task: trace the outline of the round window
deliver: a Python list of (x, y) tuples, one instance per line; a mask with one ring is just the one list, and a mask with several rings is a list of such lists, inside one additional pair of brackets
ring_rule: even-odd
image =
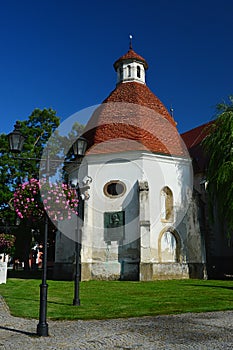
[(112, 182), (108, 182), (104, 187), (104, 191), (105, 195), (109, 196), (110, 197), (117, 197), (121, 196), (125, 193), (126, 189), (126, 188), (125, 184), (119, 181), (110, 181)]

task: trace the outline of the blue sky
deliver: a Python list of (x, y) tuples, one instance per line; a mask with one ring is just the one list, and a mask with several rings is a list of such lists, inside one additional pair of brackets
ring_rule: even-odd
[[(233, 94), (233, 71), (232, 67), (233, 57), (233, 1), (199, 0), (192, 1), (184, 0), (126, 0), (122, 1), (96, 0), (85, 1), (71, 0), (10, 0), (1, 2), (0, 21), (0, 41), (1, 45), (0, 66), (0, 132), (7, 133), (11, 131), (16, 120), (25, 120), (35, 108), (52, 107), (63, 120), (82, 109), (102, 102), (116, 86), (116, 76), (113, 66), (114, 61), (128, 51), (129, 34), (133, 34), (133, 49), (146, 59), (149, 65), (147, 73), (147, 84), (169, 110), (171, 105), (174, 109), (174, 117), (178, 124), (178, 131), (183, 132), (208, 121), (213, 117), (217, 103), (227, 99), (228, 95)], [(79, 122), (86, 123), (85, 117)]]

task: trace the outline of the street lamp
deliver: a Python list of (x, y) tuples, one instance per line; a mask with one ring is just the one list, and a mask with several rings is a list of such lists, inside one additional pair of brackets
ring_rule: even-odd
[(78, 156), (78, 159), (82, 159), (84, 156), (87, 148), (87, 144), (88, 142), (84, 137), (80, 136), (73, 144), (73, 151), (75, 156)]
[(21, 127), (19, 121), (17, 121), (14, 127), (14, 131), (12, 132), (8, 135), (10, 150), (15, 153), (19, 153), (22, 151), (24, 140), (25, 142), (25, 138), (22, 134), (20, 129)]
[[(80, 269), (79, 262), (80, 258), (81, 242), (81, 229), (80, 224), (83, 220), (84, 216), (84, 204), (83, 195), (80, 190), (80, 185), (78, 184), (73, 184), (76, 189), (77, 194), (79, 202), (78, 211), (78, 216), (80, 220), (78, 220), (78, 226), (76, 229), (75, 253), (75, 266), (74, 287), (74, 294), (73, 305), (75, 306), (79, 306), (80, 304), (79, 291)], [(79, 164), (81, 163), (83, 157), (84, 157), (87, 146), (87, 140), (83, 137), (79, 137), (73, 145), (73, 150), (74, 154), (79, 158), (77, 159)]]
[[(40, 285), (40, 303), (39, 318), (39, 322), (37, 326), (37, 336), (48, 336), (48, 325), (46, 320), (47, 310), (47, 294), (48, 286), (46, 282), (47, 274), (47, 252), (48, 230), (48, 217), (46, 212), (45, 215), (44, 232), (43, 255), (42, 283)], [(22, 134), (20, 128), (20, 124), (17, 120), (14, 131), (8, 135), (9, 141), (10, 150), (15, 153), (20, 153), (22, 149), (25, 138)], [(49, 152), (47, 149), (46, 158), (46, 181), (48, 180), (49, 168)], [(34, 159), (40, 161), (40, 160), (41, 159)]]
[[(48, 216), (45, 212), (44, 232), (43, 253), (43, 262), (42, 277), (42, 281), (40, 285), (40, 301), (39, 318), (39, 322), (37, 326), (37, 336), (48, 336), (48, 325), (46, 320), (47, 314), (47, 296), (48, 286), (46, 282), (47, 274), (47, 253), (48, 231)], [(22, 152), (23, 145), (25, 138), (22, 134), (20, 129), (21, 127), (20, 123), (17, 121), (14, 127), (14, 131), (8, 135), (9, 145), (11, 152), (18, 153)], [(79, 272), (80, 242), (80, 228), (78, 227), (76, 231), (77, 234), (75, 246), (76, 263), (75, 280), (75, 287), (73, 305), (80, 305), (79, 294), (79, 279), (80, 275)], [(87, 146), (87, 141), (84, 137), (79, 137), (73, 144), (73, 152), (77, 159), (79, 164), (81, 164), (81, 160), (84, 157)], [(49, 178), (50, 159), (49, 154), (49, 149), (47, 149), (45, 162), (46, 166), (46, 182), (48, 182)], [(79, 216), (82, 221), (83, 219), (83, 200), (82, 195), (80, 192), (80, 188), (77, 189), (77, 194), (80, 201), (80, 205)], [(28, 158), (34, 160), (41, 161), (41, 159), (33, 158)], [(24, 160), (22, 157), (18, 159)]]

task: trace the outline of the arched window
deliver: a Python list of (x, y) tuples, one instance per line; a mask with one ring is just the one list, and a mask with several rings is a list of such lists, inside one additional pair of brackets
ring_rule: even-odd
[(161, 190), (161, 199), (160, 197), (161, 203), (161, 221), (166, 222), (172, 222), (174, 218), (173, 201), (173, 194), (170, 188), (166, 186)]
[(161, 262), (177, 262), (177, 243), (176, 238), (171, 231), (167, 231), (162, 235), (161, 240)]
[(140, 78), (141, 78), (141, 70), (140, 66), (137, 66), (137, 77)]
[(129, 64), (127, 67), (128, 73), (128, 77), (131, 77), (131, 66)]

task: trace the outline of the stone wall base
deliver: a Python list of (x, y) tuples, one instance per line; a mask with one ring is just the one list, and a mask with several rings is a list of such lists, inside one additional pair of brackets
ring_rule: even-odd
[(121, 263), (117, 261), (109, 261), (107, 262), (102, 262), (82, 263), (82, 275), (81, 279), (83, 280), (139, 280), (139, 262), (125, 262), (125, 261)]
[(201, 263), (140, 263), (140, 280), (143, 281), (159, 280), (176, 279), (187, 279), (191, 278), (196, 279), (206, 279), (207, 277), (206, 272), (206, 268), (205, 264)]
[(176, 263), (156, 263), (158, 264), (153, 264), (153, 274), (152, 279), (154, 280), (158, 280), (177, 279), (188, 279), (189, 277), (189, 271), (188, 264)]
[[(81, 281), (96, 280), (134, 280), (149, 281), (156, 280), (179, 279), (187, 279), (191, 278), (198, 279), (206, 279), (207, 277), (205, 264), (201, 263), (144, 263), (130, 262), (107, 261), (109, 262), (98, 262), (82, 263), (81, 272)], [(73, 280), (74, 274), (74, 269), (75, 265), (71, 263), (55, 263), (53, 271), (53, 279), (58, 280)]]

